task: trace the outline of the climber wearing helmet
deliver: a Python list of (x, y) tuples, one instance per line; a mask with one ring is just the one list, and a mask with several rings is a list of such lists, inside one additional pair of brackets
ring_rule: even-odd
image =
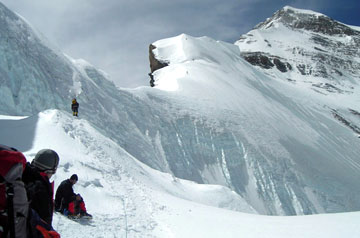
[(49, 179), (55, 174), (59, 163), (59, 158), (58, 154), (54, 151), (49, 149), (43, 149), (38, 152), (32, 162), (26, 164), (25, 170), (23, 174), (23, 182), (25, 183), (27, 192), (28, 198), (30, 202), (30, 207), (37, 212), (41, 219), (51, 226), (52, 222), (53, 210), (53, 183), (51, 183)]
[(75, 98), (72, 100), (72, 104), (71, 107), (73, 112), (73, 116), (78, 116), (78, 112), (79, 104)]

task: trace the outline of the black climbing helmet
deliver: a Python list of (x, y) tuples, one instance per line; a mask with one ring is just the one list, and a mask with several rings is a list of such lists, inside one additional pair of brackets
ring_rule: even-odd
[(55, 173), (59, 163), (59, 158), (58, 154), (54, 151), (50, 149), (42, 149), (44, 150), (40, 150), (36, 155), (31, 164), (40, 171), (45, 172)]

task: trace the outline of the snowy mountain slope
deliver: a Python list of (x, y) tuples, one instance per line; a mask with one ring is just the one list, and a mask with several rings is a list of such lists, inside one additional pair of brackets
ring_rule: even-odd
[[(335, 211), (342, 208), (341, 202), (331, 202), (357, 197), (359, 187), (356, 183), (359, 173), (358, 146), (359, 142), (353, 131), (347, 128), (333, 117), (331, 108), (349, 110), (341, 105), (345, 101), (350, 108), (359, 111), (356, 101), (360, 98), (355, 95), (335, 95), (333, 99), (303, 87), (281, 80), (274, 80), (245, 62), (240, 56), (239, 48), (233, 45), (204, 38), (198, 38), (182, 35), (177, 37), (156, 42), (154, 53), (158, 60), (170, 65), (154, 72), (156, 87), (162, 90), (168, 90), (174, 105), (181, 105), (193, 110), (192, 114), (206, 117), (208, 121), (214, 120), (212, 127), (219, 130), (211, 135), (212, 143), (222, 147), (212, 150), (218, 160), (206, 162), (222, 170), (223, 178), (216, 181), (225, 181), (239, 193), (244, 195), (258, 211), (273, 214), (297, 214)], [(214, 174), (214, 168), (203, 171), (204, 178)], [(339, 199), (339, 194), (345, 194), (346, 187), (350, 188), (348, 197)], [(358, 210), (356, 203), (351, 209)], [(185, 137), (180, 133), (180, 138)]]
[[(80, 225), (57, 214), (54, 224), (63, 237), (87, 237), (93, 232), (98, 232), (103, 237), (115, 236), (124, 237), (126, 232), (130, 237), (139, 232), (144, 235), (151, 234), (162, 226), (154, 218), (155, 213), (168, 210), (166, 203), (159, 203), (156, 198), (176, 196), (181, 200), (190, 201), (206, 205), (224, 208), (251, 213), (255, 212), (239, 195), (224, 187), (213, 185), (201, 185), (175, 178), (168, 174), (163, 174), (140, 163), (115, 143), (98, 132), (85, 120), (73, 119), (69, 114), (54, 110), (49, 110), (32, 117), (17, 119), (0, 117), (0, 128), (11, 128), (11, 131), (6, 131), (0, 135), (0, 143), (8, 142), (15, 147), (22, 147), (24, 143), (29, 143), (27, 134), (29, 130), (34, 130), (31, 150), (23, 152), (30, 162), (39, 149), (50, 148), (58, 152), (60, 158), (60, 162), (57, 173), (53, 178), (56, 182), (56, 187), (63, 180), (69, 178), (73, 173), (77, 173), (80, 179), (75, 190), (83, 195), (89, 209), (95, 216), (94, 223), (74, 235), (75, 227)], [(10, 141), (8, 137), (14, 137), (18, 140)]]
[(259, 24), (250, 32), (242, 36), (235, 44), (239, 46), (243, 55), (251, 64), (260, 66), (267, 69), (266, 72), (273, 75), (273, 77), (296, 82), (303, 82), (313, 89), (326, 94), (335, 92), (349, 94), (354, 93), (354, 86), (359, 83), (358, 79), (360, 75), (360, 33), (359, 28), (349, 26), (336, 21), (322, 14), (307, 10), (298, 9), (287, 6), (277, 12), (270, 18)]
[[(145, 102), (138, 100), (136, 96), (129, 92), (117, 89), (113, 83), (106, 79), (106, 75), (83, 60), (75, 60), (44, 43), (45, 39), (34, 32), (32, 27), (19, 16), (12, 12), (0, 3), (0, 96), (0, 113), (10, 115), (33, 115), (41, 111), (52, 108), (64, 110), (70, 110), (72, 97), (76, 97), (80, 103), (80, 115), (88, 120), (102, 130), (109, 137), (114, 137), (117, 142), (134, 155), (141, 158), (155, 158), (155, 155), (149, 148), (146, 153), (131, 144), (138, 145), (146, 149), (151, 147), (147, 140), (143, 140), (143, 135), (134, 124), (134, 120), (141, 120), (138, 115), (152, 114), (149, 105)], [(120, 137), (117, 130), (124, 132)], [(124, 135), (132, 135), (130, 140)], [(158, 167), (154, 161), (154, 167)], [(30, 148), (20, 148), (26, 150)]]
[[(359, 158), (359, 140), (355, 131), (359, 124), (359, 89), (355, 83), (351, 93), (328, 94), (326, 90), (325, 95), (309, 89), (308, 84), (302, 80), (288, 82), (280, 71), (266, 71), (248, 64), (242, 57), (242, 48), (235, 45), (216, 41), (206, 37), (199, 38), (183, 35), (155, 42), (153, 52), (158, 60), (167, 62), (169, 66), (153, 71), (156, 88), (118, 89), (106, 79), (106, 75), (84, 61), (71, 59), (23, 34), (32, 28), (1, 5), (1, 40), (8, 35), (18, 34), (22, 41), (4, 41), (0, 55), (8, 55), (1, 60), (0, 112), (7, 115), (32, 115), (50, 108), (70, 111), (71, 98), (76, 96), (80, 104), (80, 117), (104, 136), (110, 139), (134, 158), (153, 168), (170, 173), (175, 177), (205, 183), (224, 185), (237, 192), (261, 214), (303, 214), (351, 211), (359, 210)], [(32, 151), (38, 116), (31, 116), (32, 126), (27, 128), (26, 139), (17, 147), (23, 151)], [(10, 132), (14, 122), (9, 121), (0, 128), (8, 133), (4, 143), (17, 143), (17, 137)], [(22, 67), (10, 67), (17, 60), (22, 62)], [(274, 79), (273, 74), (281, 75), (280, 80)], [(70, 152), (73, 147), (67, 144)], [(92, 154), (99, 148), (94, 147)]]
[[(38, 150), (44, 148), (51, 148), (57, 151), (60, 157), (59, 168), (53, 178), (57, 187), (63, 179), (76, 172), (79, 176), (79, 180), (74, 189), (83, 195), (89, 212), (93, 213), (94, 217), (92, 222), (76, 222), (69, 220), (61, 215), (55, 214), (53, 223), (56, 230), (64, 237), (202, 237), (305, 237), (357, 237), (360, 233), (357, 222), (360, 217), (360, 212), (326, 215), (287, 217), (260, 216), (242, 213), (236, 211), (254, 212), (252, 208), (239, 196), (225, 187), (213, 185), (200, 185), (189, 181), (181, 180), (152, 169), (138, 161), (109, 139), (103, 136), (84, 119), (75, 119), (67, 113), (55, 110), (47, 110), (35, 116), (24, 118), (20, 118), (0, 116), (0, 127), (4, 128), (13, 125), (12, 135), (19, 139), (11, 143), (17, 148), (27, 142), (27, 132), (35, 127), (31, 150), (24, 152), (30, 162)], [(0, 142), (7, 141), (11, 133), (0, 133)]]

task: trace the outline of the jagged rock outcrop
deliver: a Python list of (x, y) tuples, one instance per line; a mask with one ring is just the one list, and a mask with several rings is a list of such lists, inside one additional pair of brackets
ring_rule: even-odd
[(155, 56), (153, 52), (154, 48), (155, 50), (156, 48), (154, 45), (150, 44), (149, 49), (149, 57), (151, 73), (152, 73), (157, 70), (164, 67), (168, 66), (168, 63), (159, 61)]
[[(353, 122), (349, 119), (345, 118), (345, 116), (340, 114), (337, 110), (333, 109), (332, 112), (332, 113), (334, 117), (335, 118), (346, 126), (359, 135), (360, 135), (360, 127), (358, 126)], [(355, 115), (360, 115), (357, 111), (350, 109), (349, 110), (350, 112)]]
[(275, 56), (268, 55), (261, 52), (245, 52), (241, 54), (243, 58), (253, 65), (256, 65), (261, 67), (267, 69), (273, 68), (275, 65), (278, 70), (282, 72), (286, 72), (290, 70), (292, 70), (292, 66), (287, 62), (286, 63), (285, 59), (280, 59), (279, 57)]
[(150, 86), (153, 87), (154, 85), (154, 83), (153, 72), (159, 69), (167, 66), (168, 64), (169, 63), (159, 61), (155, 56), (153, 52), (154, 48), (155, 50), (156, 48), (154, 45), (150, 44), (149, 47), (149, 55), (150, 67), (151, 71), (148, 75), (150, 76)]

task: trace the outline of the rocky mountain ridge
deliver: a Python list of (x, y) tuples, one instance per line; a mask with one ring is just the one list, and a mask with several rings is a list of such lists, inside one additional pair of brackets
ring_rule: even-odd
[(282, 23), (288, 27), (292, 29), (301, 29), (314, 32), (332, 36), (335, 35), (343, 35), (352, 36), (356, 35), (359, 36), (359, 32), (346, 25), (320, 13), (315, 12), (308, 10), (301, 10), (287, 6), (282, 9), (274, 13), (272, 17), (263, 22), (258, 24), (254, 29), (265, 29), (269, 28), (273, 26), (274, 22), (278, 21)]
[[(360, 33), (357, 28), (351, 27), (336, 21), (322, 14), (310, 11), (297, 9), (290, 7), (284, 7), (262, 23), (258, 24), (253, 30), (246, 34), (241, 36), (235, 44), (239, 46), (242, 52), (243, 57), (250, 63), (265, 69), (276, 68), (281, 72), (288, 72), (287, 78), (292, 81), (303, 81), (312, 84), (314, 90), (318, 90), (324, 93), (351, 93), (354, 84), (359, 84), (355, 81), (360, 75)], [(318, 80), (309, 82), (307, 76), (318, 78)], [(302, 76), (303, 77), (297, 77), (296, 73)]]

